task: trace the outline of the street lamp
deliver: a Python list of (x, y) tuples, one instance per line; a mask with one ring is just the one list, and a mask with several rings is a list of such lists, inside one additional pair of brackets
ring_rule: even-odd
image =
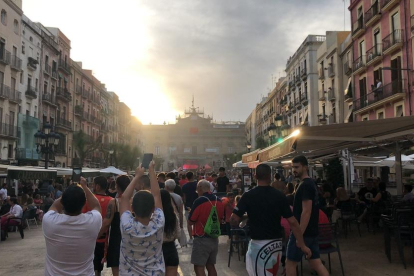
[(37, 153), (41, 153), (45, 154), (45, 169), (48, 169), (49, 161), (49, 154), (53, 154), (55, 151), (59, 143), (60, 137), (60, 135), (56, 133), (52, 130), (52, 125), (48, 123), (45, 123), (43, 127), (43, 131), (40, 130), (35, 134), (34, 135), (37, 148), (36, 149)]
[(283, 116), (281, 115), (277, 115), (275, 118), (275, 122), (277, 127), (283, 126), (282, 125)]
[(248, 151), (249, 153), (251, 151), (251, 147), (252, 147), (250, 143), (248, 142), (247, 141), (247, 146), (246, 144)]
[(270, 144), (273, 144), (272, 139), (272, 138), (277, 136), (277, 128), (275, 124), (273, 123), (272, 122), (268, 128), (270, 140)]
[(110, 158), (110, 166), (112, 166), (112, 156), (114, 152), (114, 150), (110, 150), (109, 152)]

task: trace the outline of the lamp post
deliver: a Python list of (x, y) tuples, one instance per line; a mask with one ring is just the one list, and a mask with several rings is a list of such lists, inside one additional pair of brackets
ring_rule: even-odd
[(251, 145), (248, 141), (246, 146), (249, 153), (250, 153), (252, 145), (251, 147)]
[(277, 128), (275, 124), (273, 123), (272, 122), (268, 128), (270, 141), (270, 145), (274, 144), (273, 143), (273, 137), (277, 136)]
[(58, 146), (60, 138), (60, 135), (54, 132), (52, 128), (52, 125), (46, 122), (43, 126), (43, 130), (38, 130), (38, 132), (34, 135), (36, 143), (37, 148), (36, 149), (37, 153), (41, 153), (45, 154), (45, 169), (48, 169), (49, 158), (49, 154), (53, 154), (55, 151), (57, 146)]
[(114, 152), (114, 150), (110, 150), (109, 152), (110, 158), (110, 166), (112, 166), (112, 156)]

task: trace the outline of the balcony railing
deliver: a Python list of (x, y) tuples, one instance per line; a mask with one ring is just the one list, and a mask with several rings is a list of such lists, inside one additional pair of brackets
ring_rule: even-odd
[(335, 101), (336, 97), (335, 95), (335, 91), (334, 88), (332, 88), (328, 90), (328, 100), (331, 101)]
[(295, 88), (295, 82), (296, 81), (292, 80), (290, 81), (289, 82), (289, 89), (291, 89)]
[(404, 80), (396, 80), (383, 86), (378, 88), (354, 101), (354, 106), (356, 111), (357, 110), (364, 108), (377, 102), (385, 99), (399, 93), (405, 93), (405, 90), (403, 86)]
[(62, 118), (58, 117), (57, 120), (57, 126), (62, 126), (67, 128), (71, 128), (71, 122)]
[(352, 72), (352, 69), (351, 62), (348, 60), (344, 62), (344, 73), (349, 76)]
[(57, 71), (52, 69), (52, 79), (53, 77), (56, 81), (58, 78), (58, 72)]
[(306, 68), (302, 68), (304, 69), (301, 69), (301, 77), (303, 78), (307, 77), (307, 72)]
[(21, 101), (21, 92), (18, 91), (10, 88), (9, 86), (2, 84), (0, 86), (0, 98), (7, 99), (11, 102), (18, 103), (22, 102)]
[(364, 29), (365, 25), (364, 26), (364, 21), (363, 16), (360, 16), (353, 24), (353, 26), (352, 31), (353, 35), (357, 34), (358, 32)]
[(334, 64), (332, 63), (330, 63), (328, 67), (328, 76), (331, 78), (335, 76)]
[(18, 57), (16, 55), (12, 55), (11, 57), (11, 61), (10, 65), (11, 69), (13, 69), (17, 71), (21, 71), (22, 67), (22, 60)]
[(51, 104), (55, 105), (55, 98), (51, 96), (53, 95), (46, 93), (42, 95), (42, 100)]
[(378, 57), (381, 57), (382, 55), (382, 44), (376, 44), (370, 49), (366, 52), (367, 62), (368, 63), (372, 62), (373, 61)]
[(325, 79), (325, 73), (324, 68), (320, 68), (318, 74), (320, 80)]
[(89, 96), (89, 91), (85, 90), (83, 90), (82, 93), (82, 97), (84, 98), (88, 98)]
[(36, 97), (37, 99), (37, 88), (32, 86), (28, 85), (25, 94), (27, 97), (35, 99)]
[(404, 40), (403, 31), (404, 30), (398, 29), (392, 32), (383, 39), (383, 52), (385, 52), (390, 49), (394, 46), (401, 43), (402, 44)]
[(75, 115), (82, 116), (83, 112), (83, 107), (79, 105), (76, 105), (75, 108)]
[(41, 156), (41, 154), (37, 153), (36, 149), (21, 148), (17, 148), (16, 151), (16, 159), (19, 160), (39, 160)]
[(44, 67), (44, 73), (46, 73), (48, 75), (52, 74), (51, 73), (51, 66), (49, 64), (45, 64)]
[(326, 99), (326, 91), (320, 90), (318, 94), (319, 94), (319, 101), (325, 101)]
[(4, 49), (1, 49), (0, 52), (0, 63), (4, 64), (5, 65), (9, 65), (11, 61), (11, 53), (8, 51)]
[(366, 64), (365, 65), (365, 60), (366, 60), (365, 56), (361, 56), (355, 60), (353, 64), (353, 68), (354, 72), (360, 70), (358, 69), (364, 68)]
[(31, 57), (28, 57), (28, 61), (27, 63), (28, 69), (32, 70), (36, 70), (37, 68), (38, 61), (35, 59)]
[(368, 22), (377, 15), (378, 15), (380, 11), (379, 6), (379, 2), (378, 0), (374, 2), (371, 7), (365, 14), (365, 25)]
[(56, 91), (56, 96), (61, 98), (66, 101), (70, 102), (72, 100), (72, 96), (71, 95), (68, 91), (67, 88), (63, 87), (58, 87)]
[(77, 94), (81, 94), (82, 92), (82, 87), (78, 85), (76, 85), (76, 91), (75, 89), (76, 93)]
[(295, 78), (296, 84), (300, 84), (301, 80), (300, 76), (298, 74)]
[(3, 136), (11, 137), (16, 138), (17, 136), (17, 126), (12, 125), (4, 123), (1, 123), (0, 126), (0, 135)]
[(65, 60), (59, 59), (58, 63), (58, 67), (59, 69), (63, 69), (66, 73), (70, 74), (70, 67), (69, 65)]
[(381, 8), (384, 10), (388, 10), (392, 8), (394, 6), (402, 0), (382, 0), (381, 3)]
[(306, 105), (308, 101), (307, 94), (308, 93), (304, 92), (302, 93), (300, 98), (302, 103), (305, 105)]

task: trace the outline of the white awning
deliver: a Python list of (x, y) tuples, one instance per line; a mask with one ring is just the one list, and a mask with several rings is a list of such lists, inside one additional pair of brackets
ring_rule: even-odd
[(350, 121), (350, 119), (353, 113), (353, 108), (350, 108), (348, 111), (348, 112), (345, 118), (344, 123), (349, 123)]
[(344, 91), (344, 95), (348, 95), (346, 94), (350, 93), (352, 94), (352, 78), (349, 78), (348, 83), (345, 90)]

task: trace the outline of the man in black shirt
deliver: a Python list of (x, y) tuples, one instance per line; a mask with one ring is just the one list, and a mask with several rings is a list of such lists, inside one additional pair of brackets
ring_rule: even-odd
[(371, 203), (371, 199), (375, 198), (378, 192), (376, 188), (374, 188), (374, 181), (372, 178), (368, 178), (366, 182), (366, 183), (365, 187), (361, 188), (358, 194), (357, 200), (361, 203), (369, 204)]
[[(297, 156), (292, 161), (293, 174), (302, 181), (301, 182), (295, 194), (293, 212), (295, 218), (299, 221), (305, 244), (312, 252), (312, 256), (308, 259), (311, 266), (320, 276), (330, 276), (320, 259), (318, 236), (318, 223), (319, 217), (318, 194), (316, 183), (308, 176), (308, 162), (305, 156)], [(287, 271), (293, 271), (296, 269), (297, 263), (301, 261), (303, 256), (302, 251), (298, 248), (296, 238), (291, 233), (289, 240), (287, 251)], [(296, 275), (294, 272), (286, 275)]]
[(193, 243), (193, 238), (192, 227), (190, 223), (188, 223), (189, 214), (193, 205), (194, 201), (198, 198), (197, 189), (197, 181), (194, 181), (194, 176), (193, 172), (189, 171), (186, 175), (188, 181), (187, 183), (183, 185), (182, 189), (184, 206), (185, 206), (185, 215), (187, 219), (187, 229), (189, 233), (190, 240), (188, 241), (189, 245)]
[(250, 231), (252, 239), (250, 243), (246, 261), (246, 269), (250, 275), (268, 275), (265, 273), (270, 272), (276, 276), (280, 263), (280, 258), (282, 250), (282, 239), (284, 235), (283, 229), (281, 225), (281, 217), (286, 218), (289, 223), (292, 230), (298, 241), (297, 244), (306, 255), (310, 256), (310, 249), (305, 246), (299, 224), (293, 216), (284, 194), (270, 186), (271, 182), (271, 168), (265, 164), (260, 164), (256, 169), (256, 177), (258, 186), (244, 193), (237, 206), (236, 206), (230, 219), (231, 225), (237, 226), (245, 213), (247, 213), (249, 220)]
[(226, 193), (230, 191), (230, 185), (229, 187), (230, 182), (228, 178), (225, 173), (225, 169), (224, 167), (220, 167), (219, 170), (219, 176), (217, 179), (217, 192), (222, 193)]

